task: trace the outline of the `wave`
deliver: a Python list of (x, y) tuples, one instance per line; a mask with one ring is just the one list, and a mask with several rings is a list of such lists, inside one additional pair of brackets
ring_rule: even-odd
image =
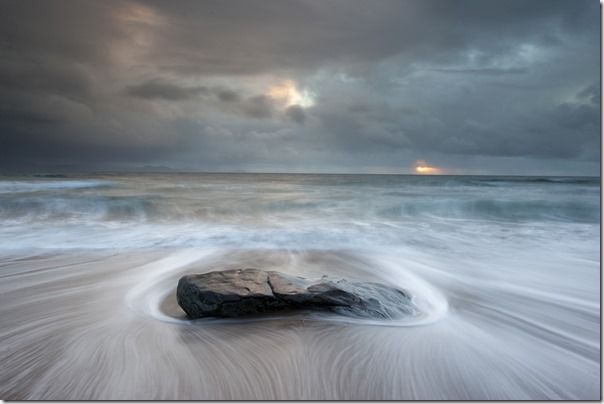
[(585, 223), (599, 223), (599, 204), (594, 201), (564, 200), (513, 200), (480, 198), (467, 200), (436, 199), (419, 201), (392, 206), (379, 212), (386, 217), (436, 217), (444, 219), (490, 220), (519, 222), (526, 221), (561, 221)]
[[(159, 246), (182, 247), (231, 247), (244, 244), (256, 248), (366, 248), (403, 244), (426, 245), (443, 242), (447, 245), (453, 235), (466, 243), (485, 233), (499, 233), (504, 238), (509, 226), (528, 225), (533, 232), (532, 236), (547, 239), (549, 232), (584, 231), (582, 227), (597, 225), (600, 219), (599, 188), (578, 184), (500, 185), (493, 188), (468, 185), (478, 177), (446, 178), (324, 176), (282, 176), (192, 176), (181, 177), (143, 176), (33, 181), (0, 181), (0, 234), (5, 240), (0, 249), (17, 249), (41, 246), (57, 248), (142, 248)], [(437, 188), (427, 184), (441, 184)]]
[(145, 198), (133, 197), (65, 196), (56, 197), (50, 196), (39, 197), (35, 196), (22, 196), (18, 198), (0, 199), (0, 218), (12, 221), (37, 221), (42, 220), (51, 221), (62, 221), (66, 219), (80, 219), (84, 222), (105, 221), (146, 221), (153, 209), (153, 203)]
[(372, 204), (364, 207), (358, 202), (342, 201), (327, 203), (316, 201), (250, 201), (246, 204), (236, 204), (229, 206), (229, 201), (217, 200), (215, 205), (209, 205), (208, 201), (178, 200), (155, 195), (105, 196), (94, 195), (44, 196), (28, 195), (15, 198), (0, 198), (0, 219), (11, 221), (61, 221), (66, 219), (81, 220), (85, 222), (108, 221), (131, 223), (172, 223), (176, 224), (193, 223), (205, 224), (216, 223), (240, 223), (253, 222), (258, 226), (271, 225), (275, 222), (297, 224), (318, 217), (333, 221), (353, 217), (357, 220), (369, 222), (394, 221), (432, 218), (507, 221), (516, 222), (559, 221), (585, 223), (598, 223), (600, 219), (598, 200), (560, 199), (507, 200), (502, 198), (430, 198), (422, 197), (401, 201), (392, 196), (382, 199), (378, 196)]
[(532, 184), (536, 183), (553, 184), (583, 184), (600, 185), (600, 177), (487, 177), (483, 178), (475, 177), (469, 181), (477, 183), (483, 182), (490, 183), (525, 183)]
[(63, 174), (47, 173), (49, 174), (33, 174), (33, 177), (42, 178), (68, 178), (68, 176)]
[(86, 188), (90, 188), (109, 187), (115, 184), (111, 181), (103, 180), (72, 180), (50, 181), (0, 181), (0, 193), (13, 193), (32, 192), (52, 190), (68, 190)]

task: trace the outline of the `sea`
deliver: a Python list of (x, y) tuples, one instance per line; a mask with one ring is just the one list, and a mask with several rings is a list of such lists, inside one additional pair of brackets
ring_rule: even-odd
[[(459, 400), (600, 399), (600, 236), (600, 177), (571, 177), (150, 173), (71, 174), (0, 176), (0, 398), (7, 400), (220, 400), (415, 400)], [(334, 314), (303, 312), (234, 319), (189, 320), (177, 305), (174, 291), (181, 275), (236, 268), (260, 268), (311, 278), (330, 277), (383, 283), (409, 291), (422, 315), (406, 319), (357, 319)]]

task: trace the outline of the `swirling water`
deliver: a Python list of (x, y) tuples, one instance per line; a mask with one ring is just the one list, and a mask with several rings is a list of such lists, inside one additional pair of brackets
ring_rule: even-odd
[[(0, 364), (0, 399), (573, 399), (598, 399), (600, 394), (600, 178), (462, 177), (218, 174), (110, 174), (89, 176), (76, 174), (64, 178), (0, 177)], [(311, 277), (324, 275), (382, 282), (408, 289), (425, 315), (412, 321), (370, 321), (307, 313), (236, 320), (188, 321), (174, 300), (175, 285), (183, 273), (256, 266)]]

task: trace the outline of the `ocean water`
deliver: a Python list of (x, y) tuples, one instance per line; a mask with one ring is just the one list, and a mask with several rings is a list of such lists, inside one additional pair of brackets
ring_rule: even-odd
[[(557, 177), (231, 174), (107, 174), (103, 175), (68, 175), (63, 178), (0, 177), (0, 399), (600, 399), (600, 178)], [(175, 302), (175, 286), (182, 274), (253, 266), (309, 277), (330, 276), (382, 282), (409, 290), (423, 315), (408, 319), (373, 321), (307, 313), (235, 320), (188, 320)]]

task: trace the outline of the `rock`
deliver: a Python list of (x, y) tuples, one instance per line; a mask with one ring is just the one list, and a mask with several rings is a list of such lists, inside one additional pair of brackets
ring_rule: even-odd
[(234, 269), (200, 274), (186, 275), (179, 280), (177, 291), (177, 302), (190, 318), (213, 317), (237, 317), (262, 313), (297, 310), (329, 311), (348, 316), (380, 319), (397, 318), (417, 314), (408, 292), (377, 283), (336, 280), (324, 277), (314, 282), (310, 280), (273, 271), (265, 271), (257, 269)]

